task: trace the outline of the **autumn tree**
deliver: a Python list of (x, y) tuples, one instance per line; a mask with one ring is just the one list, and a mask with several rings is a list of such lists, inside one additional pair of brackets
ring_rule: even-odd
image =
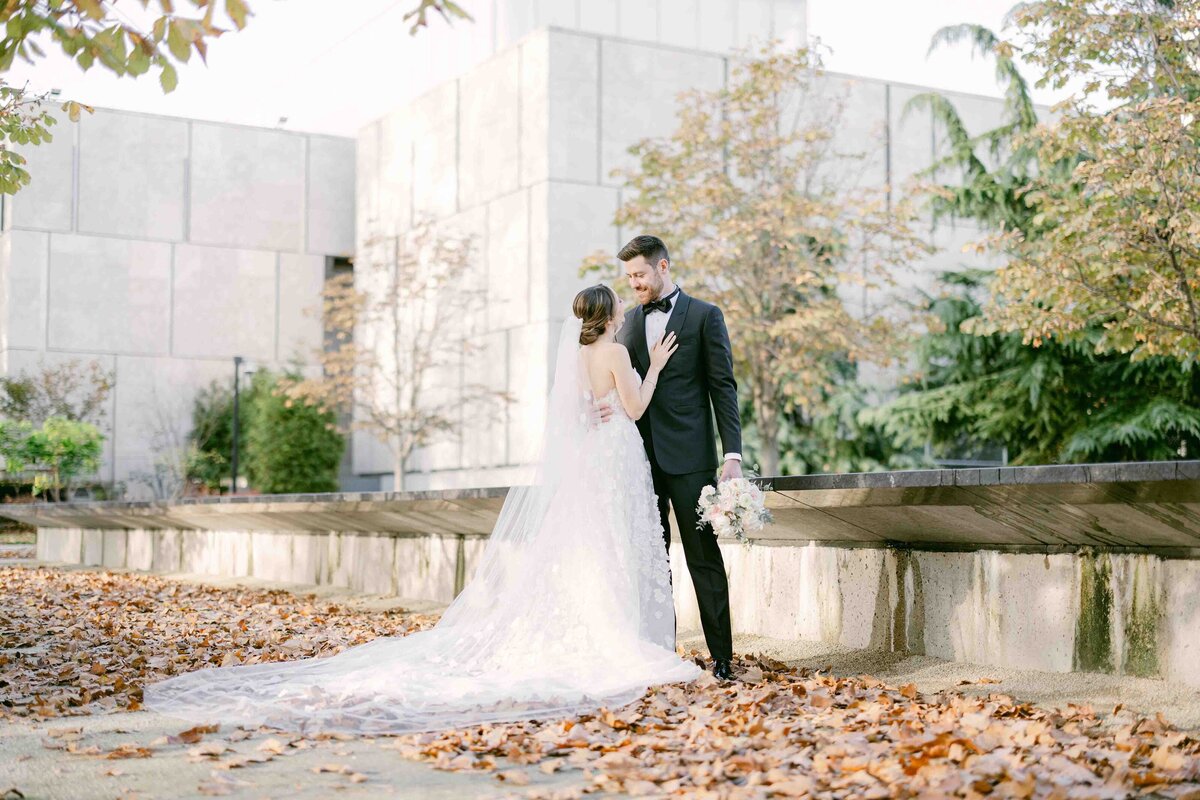
[[(1163, 354), (1193, 364), (1200, 349), (1200, 133), (1195, 123), (1200, 116), (1200, 2), (1196, 0), (1114, 0), (1102, 3), (1073, 0), (1045, 0), (1017, 6), (1011, 14), (1018, 33), (1013, 44), (1024, 58), (1045, 72), (1038, 84), (1062, 88), (1079, 81), (1083, 87), (1056, 109), (1056, 117), (1031, 131), (1027, 145), (1035, 150), (1039, 167), (1024, 195), (1038, 210), (1032, 221), (1042, 230), (1037, 237), (1012, 229), (991, 243), (1009, 257), (993, 284), (993, 299), (969, 330), (1018, 332), (1035, 345), (1051, 338), (1080, 342), (1098, 325), (1103, 331), (1094, 348), (1130, 354), (1135, 360)], [(1076, 163), (1065, 180), (1049, 168), (1066, 160)]]
[(294, 383), (289, 391), (293, 397), (318, 399), (327, 406), (348, 411), (353, 427), (371, 433), (392, 451), (395, 491), (403, 491), (407, 461), (417, 449), (459, 436), (465, 409), (492, 417), (507, 403), (508, 394), (477, 382), (468, 373), (458, 380), (460, 364), (474, 351), (471, 336), (486, 305), (486, 290), (479, 288), (473, 239), (440, 231), (430, 221), (423, 221), (400, 235), (371, 237), (361, 248), (354, 271), (333, 275), (323, 290), (323, 315), (328, 344), (319, 355), (323, 376)]
[(885, 187), (859, 180), (864, 154), (839, 150), (838, 131), (846, 100), (823, 75), (819, 55), (808, 50), (782, 51), (769, 45), (752, 59), (734, 61), (726, 87), (681, 94), (677, 129), (669, 137), (644, 141), (631, 149), (638, 165), (624, 174), (628, 189), (615, 221), (624, 231), (651, 231), (671, 244), (675, 270), (686, 287), (721, 306), (731, 330), (735, 370), (750, 410), (763, 474), (778, 474), (782, 438), (789, 415), (819, 415), (847, 361), (885, 360), (894, 335), (893, 325), (879, 309), (852, 309), (845, 297), (888, 286), (895, 272), (924, 252), (925, 246), (911, 225), (914, 215), (907, 203), (890, 197)]
[[(902, 378), (899, 397), (861, 412), (861, 420), (883, 429), (900, 449), (923, 450), (935, 458), (959, 457), (1002, 445), (1011, 463), (1148, 460), (1194, 456), (1200, 446), (1200, 372), (1171, 357), (1151, 356), (1138, 359), (1096, 345), (1107, 335), (1104, 318), (1095, 319), (1071, 336), (1025, 340), (1023, 330), (989, 330), (981, 324), (984, 307), (989, 304), (994, 275), (988, 271), (963, 269), (942, 274), (937, 293), (925, 297), (929, 328), (916, 342), (909, 362), (914, 370)], [(967, 40), (979, 54), (995, 61), (997, 80), (1005, 95), (1005, 113), (998, 125), (982, 131), (969, 131), (951, 101), (935, 93), (916, 96), (911, 106), (930, 109), (942, 133), (945, 153), (923, 175), (945, 181), (927, 186), (935, 223), (947, 218), (973, 220), (989, 234), (1014, 231), (1025, 242), (1033, 242), (1055, 228), (1030, 186), (1036, 181), (1080, 188), (1071, 176), (1086, 155), (1064, 149), (1054, 162), (1041, 161), (1036, 141), (1038, 118), (1012, 44), (979, 25), (955, 25), (937, 32), (930, 49)]]
[(54, 365), (44, 365), (35, 370), (23, 370), (14, 374), (0, 377), (0, 417), (40, 425), (51, 417), (98, 424), (103, 421), (105, 408), (114, 384), (114, 374), (95, 360), (86, 362), (74, 359)]
[(105, 408), (113, 386), (113, 374), (96, 362), (69, 361), (0, 377), (0, 471), (16, 476), (32, 473), (33, 491), (49, 498), (62, 499), (62, 492), (75, 477), (97, 471), (105, 437), (100, 428), (105, 416)]

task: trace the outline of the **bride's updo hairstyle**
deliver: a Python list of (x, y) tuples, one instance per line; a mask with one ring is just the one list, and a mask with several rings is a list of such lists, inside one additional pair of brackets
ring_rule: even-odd
[(613, 290), (605, 285), (600, 284), (583, 289), (577, 294), (573, 302), (573, 314), (583, 322), (579, 340), (580, 345), (588, 345), (594, 343), (604, 334), (608, 322), (615, 317), (617, 308), (617, 299)]

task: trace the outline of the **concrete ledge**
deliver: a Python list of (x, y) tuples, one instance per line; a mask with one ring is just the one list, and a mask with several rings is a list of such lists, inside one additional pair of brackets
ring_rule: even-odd
[[(849, 648), (869, 647), (1026, 669), (1099, 672), (1168, 678), (1200, 687), (1200, 461), (1163, 463), (905, 472), (784, 478), (765, 481), (776, 520), (752, 545), (722, 544), (731, 584), (731, 612), (735, 631), (776, 638), (822, 641)], [(472, 574), (507, 492), (503, 488), (467, 491), (218, 498), (181, 502), (20, 505), (3, 513), (39, 527), (37, 552), (39, 560), (338, 586), (365, 593), (449, 602)], [(699, 627), (690, 581), (677, 543), (671, 553), (680, 628)]]
[[(1043, 552), (1096, 548), (1190, 558), (1200, 553), (1200, 461), (948, 470), (925, 470), (762, 479), (777, 523), (759, 534), (760, 544), (816, 542), (839, 546), (915, 546), (947, 549), (1012, 548)], [(82, 503), (17, 505), (0, 508), (2, 515), (42, 528), (103, 529), (249, 530), (383, 533), (418, 536), (430, 534), (488, 536), (507, 492), (506, 488), (429, 492), (217, 497), (191, 499), (174, 503)]]

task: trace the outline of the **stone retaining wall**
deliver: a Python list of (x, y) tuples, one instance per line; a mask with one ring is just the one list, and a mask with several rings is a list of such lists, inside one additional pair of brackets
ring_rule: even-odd
[[(1072, 553), (948, 552), (880, 547), (838, 547), (813, 544), (723, 546), (730, 582), (734, 631), (785, 639), (825, 641), (843, 646), (920, 653), (945, 659), (1062, 672), (1082, 670), (1165, 678), (1200, 686), (1200, 560), (1082, 550)], [(338, 586), (365, 593), (449, 602), (471, 574), (486, 541), (483, 537), (357, 532), (256, 531), (41, 528), (38, 537), (38, 560), (163, 572), (252, 577), (299, 584)], [(671, 552), (680, 629), (699, 629), (697, 609), (678, 543)]]
[[(1200, 687), (1200, 560), (1165, 559), (1152, 555), (1083, 551), (1074, 553), (948, 552), (902, 549), (821, 547), (816, 546), (723, 546), (730, 581), (733, 630), (778, 638), (825, 641), (851, 648), (877, 648), (928, 655), (944, 659), (1060, 672), (1086, 671), (1166, 678)], [(682, 553), (674, 552), (673, 569), (682, 588), (677, 602), (680, 628), (699, 628), (699, 620), (687, 580), (679, 581)]]

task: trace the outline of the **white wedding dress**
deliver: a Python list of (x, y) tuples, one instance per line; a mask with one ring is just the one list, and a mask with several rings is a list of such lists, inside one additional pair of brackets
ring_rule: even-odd
[(402, 733), (576, 714), (632, 703), (652, 685), (693, 680), (701, 671), (674, 651), (674, 616), (668, 563), (647, 458), (635, 423), (625, 414), (614, 389), (606, 398), (614, 409), (613, 419), (590, 430), (585, 420), (590, 397), (580, 364), (578, 319), (564, 324), (542, 448), (533, 484), (510, 490), (474, 577), (433, 629), (403, 637), (381, 638), (327, 658), (200, 670), (145, 687), (145, 708), (199, 723), (266, 725), (309, 732)]

